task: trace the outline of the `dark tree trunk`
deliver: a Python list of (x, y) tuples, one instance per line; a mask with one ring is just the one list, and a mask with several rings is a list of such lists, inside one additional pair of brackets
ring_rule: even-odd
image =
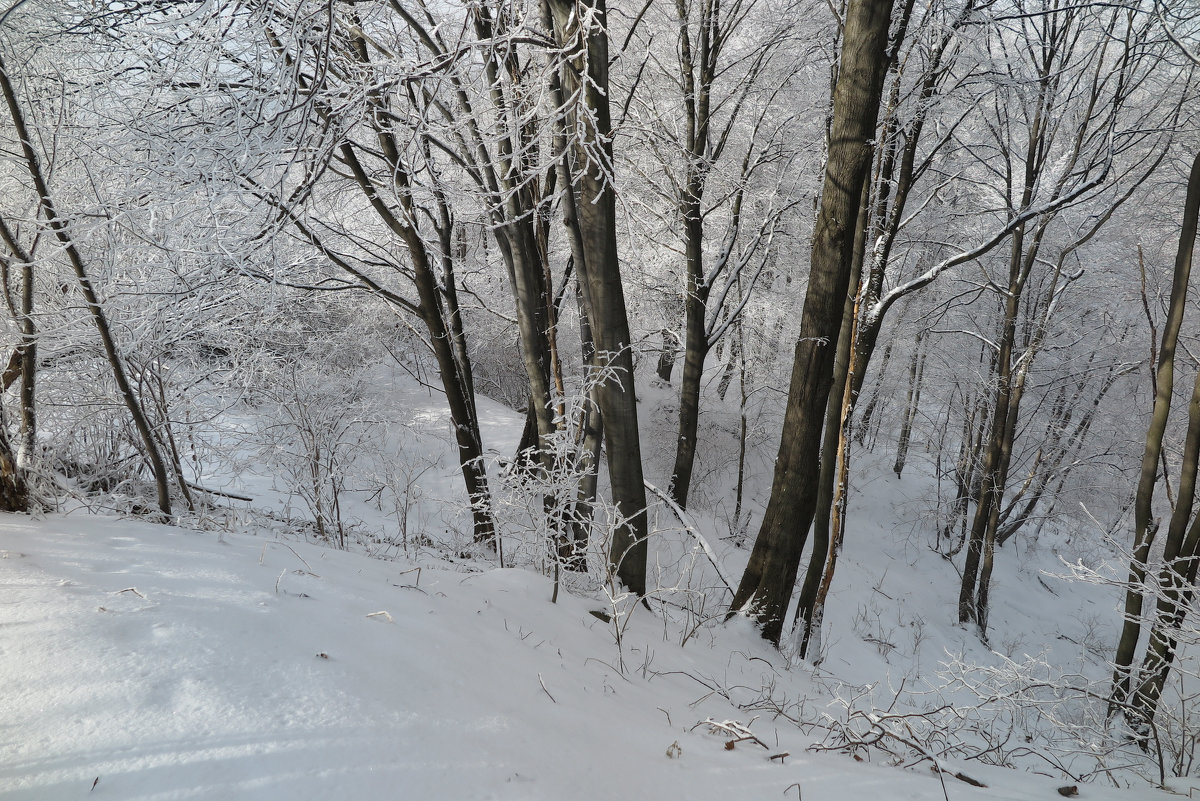
[(666, 384), (670, 385), (676, 360), (679, 352), (678, 337), (671, 329), (662, 329), (662, 345), (656, 367), (656, 375)]
[(485, 467), (482, 462), (482, 443), (476, 411), (469, 365), (460, 364), (456, 344), (463, 337), (460, 315), (448, 313), (444, 305), (445, 297), (439, 287), (432, 260), (421, 235), (407, 220), (418, 220), (409, 188), (407, 171), (402, 168), (398, 150), (386, 132), (380, 132), (380, 138), (396, 187), (396, 195), (404, 214), (395, 213), (384, 201), (359, 159), (354, 145), (346, 141), (340, 148), (342, 158), (381, 221), (404, 243), (412, 266), (412, 276), (419, 300), (416, 310), (426, 327), (451, 416), (461, 469), (472, 508), (474, 539), (478, 542), (492, 542), (496, 538)]
[[(589, 540), (594, 503), (596, 498), (603, 432), (603, 420), (595, 390), (589, 390), (580, 423), (579, 460), (583, 474), (579, 482), (571, 525), (571, 559), (566, 563), (569, 570), (586, 571), (586, 553)], [(595, 366), (595, 349), (581, 289), (576, 285), (576, 296), (578, 308), (583, 361), (590, 367)]]
[(814, 512), (819, 472), (820, 441), (845, 299), (849, 287), (860, 194), (869, 169), (887, 62), (886, 52), (893, 0), (851, 0), (846, 11), (841, 65), (835, 90), (824, 188), (813, 240), (808, 285), (801, 322), (800, 339), (796, 346), (781, 444), (776, 462), (771, 495), (751, 556), (732, 604), (733, 611), (745, 610), (761, 624), (763, 637), (778, 645), (804, 543)]
[(28, 511), (29, 500), (24, 471), (18, 464), (11, 447), (2, 414), (0, 417), (0, 512), (23, 512)]
[(681, 377), (676, 454), (670, 486), (670, 496), (682, 509), (686, 509), (695, 460), (701, 385), (705, 363), (709, 349), (705, 320), (709, 287), (704, 283), (702, 254), (703, 227), (700, 218), (699, 199), (693, 204), (685, 204), (685, 246), (688, 280), (685, 320), (686, 331), (683, 372)]
[[(615, 193), (611, 178), (613, 168), (608, 74), (609, 58), (605, 0), (577, 2), (546, 0), (554, 20), (556, 37), (565, 54), (560, 75), (564, 95), (578, 98), (576, 107), (567, 110), (577, 137), (571, 144), (573, 161), (578, 167), (578, 202), (575, 212), (583, 248), (584, 261), (576, 265), (595, 344), (599, 369), (606, 371), (605, 380), (595, 388), (604, 422), (604, 436), (614, 503), (622, 520), (614, 533), (608, 556), (618, 579), (632, 592), (640, 596), (646, 593), (647, 519), (634, 381), (633, 358), (617, 249)], [(580, 15), (581, 5), (589, 13)]]
[(897, 445), (897, 452), (893, 469), (899, 479), (906, 464), (907, 455), (911, 440), (912, 427), (919, 407), (925, 357), (925, 353), (922, 347), (923, 331), (917, 335), (915, 348), (910, 366), (909, 386), (906, 402), (905, 412)]
[(1151, 509), (1163, 439), (1172, 399), (1175, 352), (1186, 303), (1200, 208), (1200, 155), (1196, 156), (1190, 172), (1181, 232), (1177, 251), (1167, 320), (1163, 330), (1155, 383), (1155, 397), (1142, 462), (1134, 509), (1134, 544), (1124, 608), (1124, 622), (1114, 658), (1113, 695), (1114, 704), (1124, 703), (1129, 693), (1132, 665), (1140, 634), (1144, 598), (1141, 587), (1147, 576), (1147, 562), (1156, 530)]
[(1197, 474), (1197, 463), (1200, 456), (1200, 373), (1197, 373), (1188, 410), (1189, 423), (1182, 456), (1177, 501), (1170, 520), (1164, 544), (1163, 564), (1157, 583), (1158, 596), (1156, 614), (1133, 699), (1132, 724), (1144, 726), (1153, 719), (1174, 654), (1179, 628), (1185, 617), (1194, 579), (1194, 563), (1200, 528), (1195, 522), (1189, 527), (1194, 505)]
[(20, 420), (21, 441), (18, 462), (25, 468), (36, 458), (36, 439), (37, 435), (35, 397), (35, 385), (37, 369), (37, 330), (33, 314), (34, 310), (34, 278), (33, 265), (27, 261), (22, 266), (22, 298), (20, 322), (22, 334), (21, 357), (21, 367)]
[(850, 374), (850, 362), (857, 312), (856, 296), (860, 288), (862, 259), (866, 236), (864, 224), (871, 182), (864, 180), (860, 203), (860, 218), (855, 241), (855, 250), (849, 289), (845, 298), (834, 364), (833, 382), (826, 406), (817, 499), (812, 527), (813, 533), (812, 551), (797, 605), (795, 625), (801, 626), (799, 656), (806, 658), (816, 616), (816, 603), (826, 566), (832, 556), (830, 545), (830, 528), (839, 453), (843, 447), (845, 398), (847, 380)]
[(687, 5), (677, 1), (676, 8), (680, 26), (679, 63), (686, 130), (685, 155), (688, 167), (678, 206), (683, 223), (686, 280), (684, 362), (680, 393), (676, 455), (669, 488), (672, 500), (685, 510), (695, 462), (701, 384), (705, 363), (711, 344), (706, 325), (710, 288), (707, 282), (703, 247), (705, 233), (702, 203), (712, 151), (709, 140), (713, 75), (721, 50), (720, 3), (706, 2), (699, 5), (699, 32), (693, 49)]
[[(1004, 297), (999, 347), (995, 363), (995, 395), (987, 443), (980, 470), (981, 490), (969, 533), (958, 602), (958, 618), (960, 623), (974, 621), (978, 626), (981, 637), (986, 638), (986, 618), (981, 619), (977, 593), (981, 586), (980, 575), (984, 565), (990, 565), (995, 542), (988, 532), (994, 532), (1004, 491), (1003, 475), (1006, 471), (1006, 437), (1012, 397), (1012, 353), (1015, 342), (1017, 319), (1023, 292), (1025, 269), (1024, 247), (1025, 233), (1023, 227), (1014, 234), (1009, 261), (1009, 280)], [(1028, 205), (1033, 181), (1027, 180), (1022, 206)]]

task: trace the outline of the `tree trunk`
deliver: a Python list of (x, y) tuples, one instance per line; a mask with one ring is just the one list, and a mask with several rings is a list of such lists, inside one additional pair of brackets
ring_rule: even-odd
[(1177, 500), (1169, 524), (1164, 544), (1163, 565), (1157, 581), (1158, 596), (1155, 619), (1132, 703), (1135, 709), (1131, 721), (1135, 726), (1152, 720), (1173, 658), (1178, 630), (1188, 609), (1182, 602), (1191, 589), (1188, 575), (1196, 555), (1196, 540), (1200, 527), (1194, 524), (1189, 528), (1195, 497), (1198, 458), (1200, 454), (1200, 373), (1197, 373), (1188, 410), (1188, 426), (1181, 463)]
[(127, 376), (123, 360), (119, 353), (105, 314), (87, 272), (82, 256), (76, 247), (67, 223), (58, 214), (45, 179), (5, 64), (0, 57), (0, 88), (3, 92), (22, 150), (25, 163), (33, 181), (43, 214), (63, 247), (73, 268), (87, 307), (97, 330), (118, 390), (137, 430), (155, 479), (158, 505), (164, 515), (171, 515), (169, 480), (166, 467), (151, 429)]
[(0, 413), (0, 512), (27, 512), (29, 503), (28, 489), (24, 470), (19, 465), (10, 445), (6, 423)]
[[(594, 388), (590, 388), (579, 425), (580, 431), (578, 453), (583, 474), (577, 489), (571, 523), (571, 557), (566, 563), (567, 568), (581, 572), (586, 570), (586, 553), (590, 535), (593, 508), (597, 492), (598, 477), (603, 431), (603, 419)], [(581, 290), (577, 283), (576, 291), (583, 361), (589, 367), (595, 367), (595, 348)]]
[[(1200, 155), (1196, 156), (1189, 177), (1182, 227), (1176, 257), (1167, 320), (1163, 330), (1155, 383), (1155, 397), (1148, 430), (1134, 506), (1134, 543), (1124, 607), (1124, 622), (1114, 658), (1113, 705), (1125, 702), (1129, 692), (1133, 659), (1141, 632), (1141, 620), (1144, 598), (1141, 588), (1147, 574), (1147, 563), (1156, 528), (1153, 524), (1151, 509), (1163, 439), (1172, 401), (1174, 358), (1186, 302), (1200, 207)], [(1109, 715), (1115, 710), (1115, 706), (1110, 706)]]
[(869, 169), (887, 62), (886, 52), (893, 0), (851, 0), (846, 11), (841, 64), (835, 90), (824, 188), (812, 246), (808, 287), (803, 308), (799, 341), (796, 346), (781, 444), (776, 462), (771, 495), (750, 559), (732, 604), (733, 611), (747, 610), (761, 625), (763, 637), (778, 645), (804, 543), (814, 512), (819, 471), (820, 442), (846, 294), (849, 287), (860, 194)]
[(595, 389), (604, 422), (604, 434), (614, 503), (621, 518), (613, 536), (608, 557), (618, 579), (634, 594), (646, 595), (647, 518), (635, 392), (632, 351), (617, 249), (615, 193), (612, 181), (613, 168), (608, 74), (609, 56), (605, 0), (546, 0), (554, 19), (556, 37), (565, 54), (560, 73), (564, 95), (578, 98), (566, 113), (571, 117), (568, 128), (577, 134), (570, 144), (580, 173), (577, 182), (579, 201), (575, 210), (585, 258), (577, 267), (603, 379)]
[(443, 305), (445, 298), (439, 286), (423, 236), (407, 221), (420, 219), (413, 204), (406, 170), (401, 169), (397, 149), (385, 142), (397, 197), (404, 214), (397, 214), (385, 203), (362, 164), (352, 143), (344, 142), (340, 149), (342, 158), (381, 221), (403, 242), (409, 255), (419, 302), (416, 310), (428, 331), (448, 405), (458, 451), (460, 469), (472, 506), (473, 530), (475, 542), (493, 542), (496, 537), (485, 468), (482, 462), (482, 441), (476, 413), (469, 367), (458, 362), (455, 343), (463, 337), (460, 315), (449, 315)]
[(35, 385), (37, 369), (37, 332), (34, 316), (34, 278), (33, 265), (26, 261), (22, 266), (22, 294), (20, 323), (22, 332), (21, 359), (20, 427), (21, 437), (17, 460), (22, 469), (28, 468), (37, 456), (36, 445), (37, 433), (35, 399)]
[(911, 438), (912, 427), (919, 407), (925, 357), (922, 347), (924, 331), (918, 333), (910, 367), (910, 379), (904, 415), (897, 445), (897, 452), (893, 470), (896, 474), (897, 478), (901, 478), (906, 461)]
[(656, 367), (656, 375), (667, 385), (671, 384), (673, 372), (679, 349), (677, 335), (669, 329), (664, 328), (661, 333), (663, 340)]
[[(1011, 452), (1011, 444), (1006, 438), (1010, 417), (1010, 404), (1013, 398), (1012, 352), (1015, 344), (1017, 319), (1026, 275), (1025, 230), (1023, 225), (1014, 234), (1009, 257), (1009, 279), (1004, 296), (999, 347), (995, 362), (995, 392), (987, 443), (980, 472), (981, 488), (968, 539), (958, 602), (959, 623), (976, 622), (981, 637), (986, 641), (986, 619), (981, 619), (978, 593), (985, 583), (980, 581), (980, 572), (989, 572), (994, 548), (994, 534), (1004, 490), (1004, 476), (1007, 471), (1006, 452)], [(1021, 206), (1027, 206), (1032, 189), (1032, 181), (1028, 174)], [(984, 588), (982, 608), (986, 614), (987, 595)]]
[(688, 282), (685, 310), (685, 324), (686, 330), (683, 371), (681, 379), (676, 454), (670, 486), (671, 499), (682, 509), (686, 509), (695, 460), (701, 385), (705, 362), (709, 349), (705, 320), (709, 287), (704, 282), (702, 255), (703, 228), (700, 219), (699, 198), (693, 203), (684, 203), (685, 248)]
[(676, 455), (669, 489), (672, 500), (685, 510), (695, 461), (700, 395), (705, 361), (711, 345), (706, 325), (710, 287), (707, 282), (703, 246), (705, 233), (702, 203), (712, 151), (709, 140), (711, 88), (721, 49), (720, 3), (706, 2), (699, 4), (699, 32), (693, 49), (686, 2), (676, 0), (676, 12), (680, 27), (679, 44), (679, 64), (686, 130), (685, 155), (687, 160), (686, 177), (677, 204), (683, 224), (686, 282), (685, 313), (684, 367), (681, 381)]
[(858, 307), (856, 299), (861, 288), (861, 269), (866, 237), (865, 225), (869, 200), (870, 182), (864, 179), (859, 208), (860, 219), (857, 228), (849, 289), (845, 297), (834, 365), (833, 381), (826, 405), (817, 496), (812, 527), (813, 533), (812, 551), (797, 605), (795, 624), (801, 626), (799, 656), (806, 658), (814, 625), (819, 625), (821, 616), (816, 614), (816, 603), (826, 566), (832, 558), (830, 546), (830, 529), (834, 495), (834, 486), (838, 470), (839, 456), (846, 445), (844, 441), (847, 406), (846, 390), (850, 372), (851, 353), (854, 340)]

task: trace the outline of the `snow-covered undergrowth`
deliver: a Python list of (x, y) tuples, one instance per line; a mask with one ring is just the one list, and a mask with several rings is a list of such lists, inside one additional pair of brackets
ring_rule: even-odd
[[(577, 580), (557, 596), (536, 555), (516, 569), (498, 569), (489, 553), (465, 559), (454, 525), (463, 512), (452, 460), (437, 450), (438, 400), (402, 381), (386, 389), (395, 406), (380, 416), (410, 421), (391, 467), (407, 482), (391, 504), (349, 482), (342, 512), (352, 521), (347, 551), (314, 541), (312, 528), (295, 528), (295, 498), (263, 468), (197, 475), (197, 481), (256, 501), (200, 519), (210, 530), (160, 526), (81, 512), (42, 519), (0, 518), (0, 800), (20, 799), (511, 799), (1030, 799), (1078, 784), (1082, 798), (1168, 798), (1139, 776), (1155, 778), (1154, 759), (1102, 732), (1088, 687), (1104, 678), (1116, 620), (1113, 589), (1057, 578), (1073, 547), (1050, 534), (998, 553), (990, 647), (953, 622), (956, 575), (915, 526), (896, 526), (896, 511), (929, 480), (913, 470), (901, 482), (879, 469), (855, 491), (844, 559), (831, 593), (819, 666), (790, 660), (764, 643), (745, 619), (722, 620), (729, 594), (671, 510), (655, 507), (652, 599), (643, 607), (594, 581)], [(725, 575), (737, 578), (747, 556), (710, 511), (689, 518), (708, 540)], [(520, 417), (494, 404), (480, 403), (494, 453), (511, 453)], [(513, 560), (532, 550), (512, 532), (507, 551)]]

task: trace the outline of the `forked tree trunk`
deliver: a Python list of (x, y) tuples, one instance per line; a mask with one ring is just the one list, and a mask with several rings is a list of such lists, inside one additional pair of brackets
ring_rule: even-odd
[[(445, 297), (439, 288), (431, 257), (421, 233), (406, 221), (420, 219), (413, 204), (406, 171), (402, 170), (397, 147), (385, 136), (381, 136), (403, 213), (394, 212), (382, 198), (360, 160), (354, 145), (346, 141), (340, 148), (342, 158), (378, 217), (405, 246), (412, 266), (413, 281), (419, 300), (416, 310), (428, 332), (451, 417), (458, 453), (458, 460), (472, 508), (474, 538), (476, 542), (493, 542), (496, 535), (485, 468), (482, 459), (482, 443), (476, 411), (469, 364), (460, 364), (455, 343), (462, 340), (461, 315), (448, 313), (444, 305)], [(312, 241), (316, 239), (302, 227)]]
[[(21, 445), (14, 459), (3, 425), (3, 414), (0, 412), (0, 436), (5, 440), (0, 445), (0, 511), (26, 511), (28, 507), (28, 490), (25, 473), (34, 454), (34, 444), (36, 440), (34, 396), (34, 383), (36, 375), (36, 330), (32, 316), (33, 296), (33, 257), (17, 242), (16, 233), (0, 217), (0, 237), (15, 259), (21, 263), (21, 309), (17, 308), (5, 285), (5, 297), (11, 313), (19, 321), (22, 332), (21, 345), (14, 350), (0, 378), (0, 395), (20, 378), (22, 382), (20, 397), (21, 405), (20, 422)], [(6, 278), (10, 264), (8, 260), (0, 258)]]
[(835, 492), (834, 488), (839, 460), (838, 455), (844, 446), (846, 399), (846, 386), (850, 371), (850, 359), (858, 307), (855, 300), (861, 287), (861, 269), (866, 235), (864, 223), (869, 199), (870, 182), (864, 179), (859, 208), (860, 218), (856, 233), (851, 276), (843, 306), (842, 319), (834, 363), (833, 381), (826, 405), (816, 506), (814, 514), (812, 551), (797, 605), (794, 626), (799, 626), (799, 656), (806, 659), (815, 627), (820, 627), (820, 616), (816, 614), (816, 604), (824, 573), (833, 556), (830, 538), (831, 516)]
[(1179, 630), (1185, 616), (1193, 588), (1197, 542), (1200, 537), (1200, 527), (1194, 522), (1189, 529), (1195, 499), (1198, 459), (1200, 455), (1200, 373), (1197, 373), (1188, 410), (1188, 427), (1182, 456), (1177, 498), (1164, 541), (1163, 565), (1157, 581), (1156, 615), (1132, 700), (1133, 710), (1130, 723), (1143, 728), (1153, 719), (1174, 655)]
[(1200, 208), (1200, 155), (1196, 156), (1190, 172), (1181, 232), (1176, 257), (1167, 319), (1163, 331), (1155, 382), (1155, 397), (1148, 430), (1134, 506), (1134, 541), (1124, 608), (1124, 622), (1114, 658), (1113, 699), (1109, 714), (1129, 696), (1131, 668), (1140, 635), (1144, 598), (1142, 587), (1147, 575), (1147, 563), (1156, 528), (1152, 519), (1152, 503), (1164, 435), (1172, 399), (1175, 352), (1186, 303)]
[(813, 518), (819, 473), (820, 443), (846, 295), (849, 286), (861, 188), (868, 175), (887, 62), (886, 52), (893, 0), (851, 0), (846, 10), (841, 64), (835, 89), (824, 188), (814, 233), (808, 285), (794, 360), (780, 448), (776, 462), (770, 499), (751, 556), (732, 604), (733, 612), (746, 611), (760, 623), (763, 637), (778, 645), (807, 532)]
[(551, 13), (557, 39), (564, 52), (560, 75), (564, 96), (575, 98), (574, 106), (567, 106), (568, 128), (576, 133), (569, 143), (573, 163), (577, 166), (578, 203), (574, 209), (585, 258), (576, 265), (595, 345), (598, 365), (607, 374), (595, 391), (604, 422), (604, 433), (613, 499), (621, 521), (614, 532), (608, 556), (616, 576), (633, 594), (646, 595), (647, 521), (630, 336), (617, 249), (608, 70), (610, 64), (605, 0), (545, 0)]

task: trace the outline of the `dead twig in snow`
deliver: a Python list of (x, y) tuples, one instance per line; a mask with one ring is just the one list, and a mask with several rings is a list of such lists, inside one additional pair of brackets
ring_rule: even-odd
[(291, 546), (286, 543), (280, 542), (276, 542), (272, 544), (281, 545), (291, 551), (306, 567), (310, 575), (317, 578), (320, 578), (312, 569), (308, 562), (301, 556)]
[[(736, 743), (750, 741), (770, 751), (770, 747), (750, 731), (749, 724), (743, 724), (737, 721), (728, 720), (719, 722), (708, 718), (694, 725), (693, 729), (702, 726), (708, 726), (710, 733), (731, 735), (733, 739), (727, 741), (725, 745), (726, 750), (732, 750)], [(753, 718), (750, 723), (754, 722)]]
[(542, 689), (552, 702), (556, 704), (557, 702), (554, 698), (549, 692), (540, 673), (538, 673), (538, 678)]

